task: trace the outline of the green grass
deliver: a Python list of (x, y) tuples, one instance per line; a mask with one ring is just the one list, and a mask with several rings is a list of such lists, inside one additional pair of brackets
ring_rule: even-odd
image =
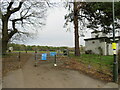
[[(37, 51), (37, 53), (46, 53), (53, 52), (57, 52), (55, 51)], [(12, 51), (15, 52), (27, 52), (25, 51)], [(35, 53), (35, 51), (26, 51), (29, 52)], [(61, 53), (62, 53), (62, 52), (61, 51)]]
[(79, 61), (87, 62), (98, 63), (102, 63), (106, 65), (112, 64), (113, 60), (113, 56), (103, 56), (97, 55), (87, 54), (83, 54), (80, 56), (74, 56), (72, 53), (70, 56), (77, 59)]
[[(12, 51), (15, 52), (27, 52), (25, 51)], [(26, 51), (29, 52), (36, 52), (34, 51)]]
[(83, 54), (80, 56), (75, 56), (72, 54), (70, 54), (70, 57), (74, 58), (79, 62), (81, 62), (87, 65), (90, 65), (97, 69), (101, 67), (104, 69), (111, 70), (112, 68), (113, 60), (113, 56), (103, 56), (97, 55), (87, 54)]
[(17, 56), (19, 54), (17, 53), (8, 53), (4, 55), (2, 55), (2, 58), (4, 58), (12, 56)]

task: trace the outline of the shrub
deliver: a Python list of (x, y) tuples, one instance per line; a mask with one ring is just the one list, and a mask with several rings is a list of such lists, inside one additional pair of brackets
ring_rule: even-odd
[(86, 53), (84, 54), (93, 54), (92, 50), (88, 50), (84, 52)]

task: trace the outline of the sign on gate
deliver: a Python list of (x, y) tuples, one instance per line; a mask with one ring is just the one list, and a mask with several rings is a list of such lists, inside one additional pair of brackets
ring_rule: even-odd
[(50, 56), (54, 56), (58, 53), (55, 52), (50, 52)]
[(47, 53), (43, 53), (41, 57), (41, 60), (47, 60)]

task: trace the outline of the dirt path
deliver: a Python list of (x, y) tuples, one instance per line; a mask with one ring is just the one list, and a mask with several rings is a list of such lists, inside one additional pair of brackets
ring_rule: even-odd
[(103, 87), (106, 83), (99, 81), (82, 74), (77, 71), (72, 70), (68, 70), (64, 69), (66, 70), (59, 69), (55, 67), (54, 68), (52, 63), (50, 64), (39, 64), (38, 67), (33, 67), (34, 63), (33, 59), (31, 59), (29, 60), (28, 61), (23, 68), (12, 72), (9, 72), (3, 79), (4, 83), (3, 81), (3, 88), (98, 88)]

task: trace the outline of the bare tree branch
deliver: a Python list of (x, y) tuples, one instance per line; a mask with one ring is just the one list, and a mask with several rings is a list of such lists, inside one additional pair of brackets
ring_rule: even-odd
[[(0, 18), (2, 18), (2, 32), (3, 36), (2, 43), (3, 41), (2, 45), (4, 48), (3, 53), (7, 48), (6, 49), (7, 45), (7, 44), (9, 40), (11, 40), (12, 37), (14, 37), (19, 34), (19, 36), (24, 35), (24, 34), (28, 36), (29, 30), (31, 31), (32, 30), (33, 32), (37, 31), (37, 28), (42, 26), (43, 24), (44, 26), (45, 15), (47, 8), (46, 10), (46, 6), (45, 2), (38, 2), (23, 0), (17, 1), (17, 3), (15, 3), (15, 0), (11, 0), (10, 2), (7, 2), (7, 0), (6, 1), (5, 3), (4, 1), (2, 7), (3, 5), (2, 11), (0, 10), (1, 15), (4, 15)], [(17, 7), (14, 5), (18, 5)]]
[(20, 2), (18, 7), (13, 9), (13, 10), (10, 11), (11, 14), (16, 12), (19, 11), (22, 6), (23, 2)]
[(12, 7), (12, 6), (14, 2), (14, 0), (10, 0), (12, 1), (10, 2), (8, 7), (7, 8), (8, 13), (9, 12), (11, 7)]

